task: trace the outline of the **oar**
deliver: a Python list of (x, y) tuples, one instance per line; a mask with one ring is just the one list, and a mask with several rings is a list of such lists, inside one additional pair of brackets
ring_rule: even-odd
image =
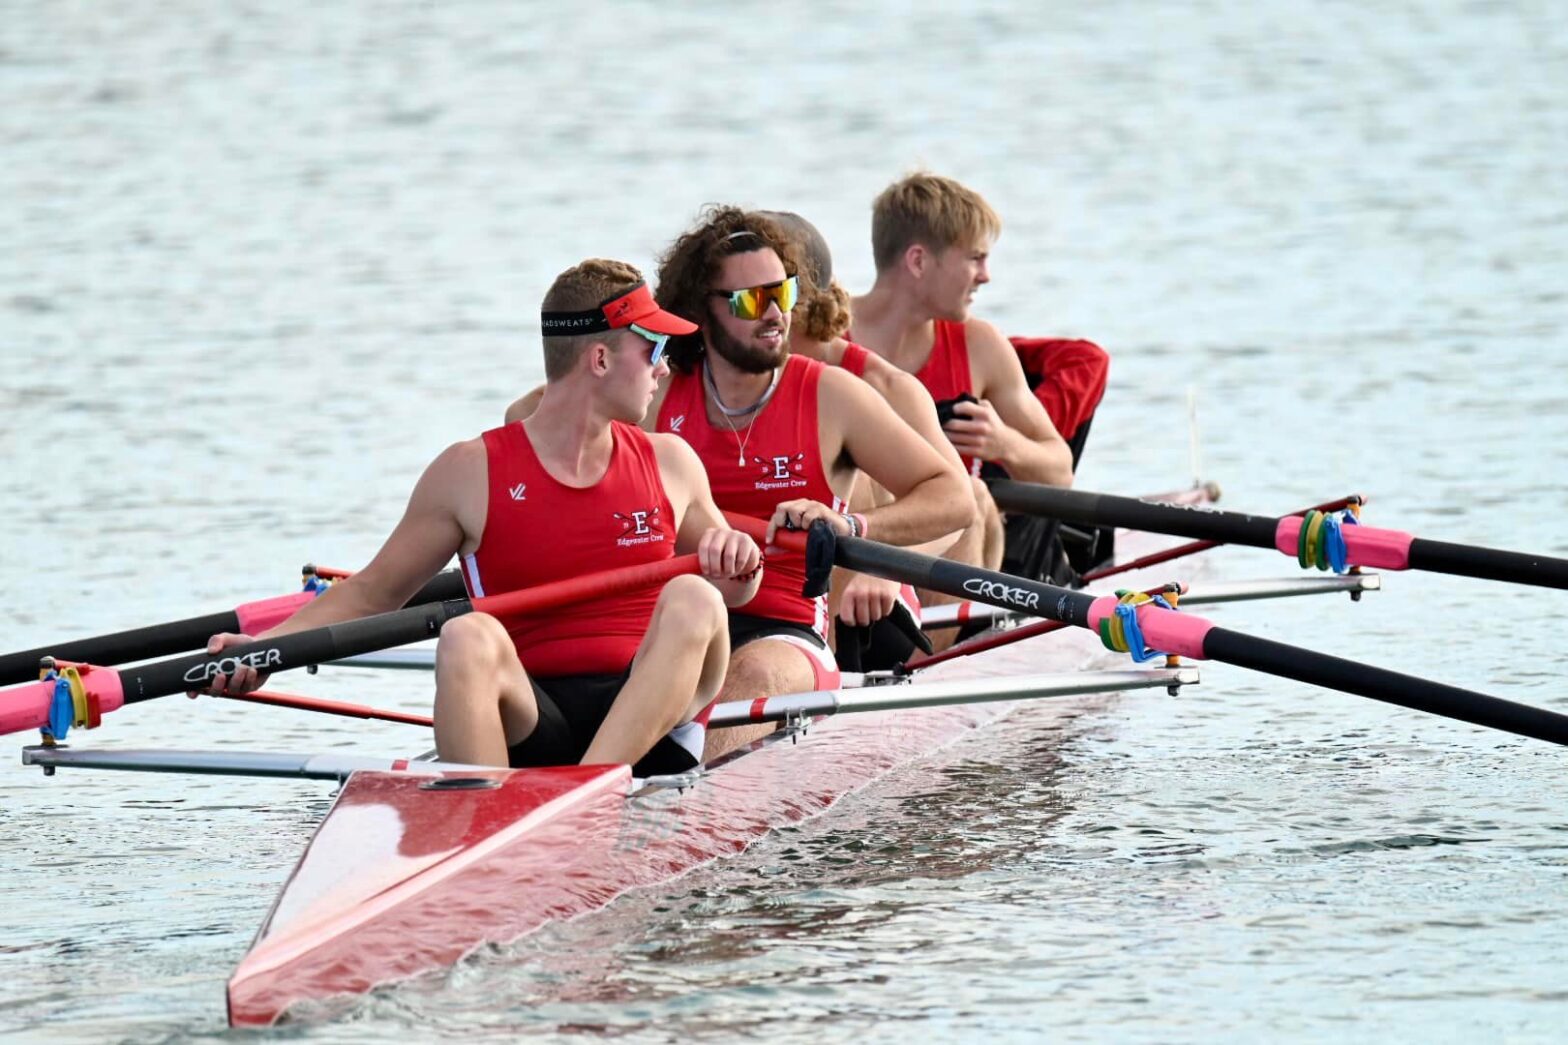
[[(1210, 659), (1553, 743), (1568, 745), (1568, 716), (1432, 681), (1217, 627), (1200, 617), (1144, 603), (1131, 609), (1147, 647), (1196, 659)], [(1106, 634), (1099, 624), (1119, 616), (1116, 595), (1096, 596), (956, 562), (922, 555), (862, 538), (835, 537), (825, 524), (813, 528), (809, 544), (805, 534), (780, 530), (773, 540), (777, 546), (806, 553), (809, 581), (823, 579), (832, 565), (877, 575), (912, 585), (1017, 610)], [(760, 539), (766, 524), (730, 514), (731, 524)]]
[[(212, 635), (222, 632), (254, 634), (268, 630), (311, 601), (317, 593), (309, 590), (243, 604), (230, 610), (95, 637), (66, 641), (32, 649), (0, 655), (0, 686), (38, 678), (40, 660), (47, 655), (66, 661), (116, 665), (202, 648)], [(449, 570), (436, 575), (405, 605), (414, 606), (461, 597), (465, 592), (459, 571)], [(305, 573), (318, 572), (324, 576), (330, 571), (314, 571), (308, 566)]]
[(971, 679), (922, 683), (842, 688), (719, 703), (712, 707), (706, 724), (711, 728), (848, 713), (897, 710), (1119, 692), (1147, 688), (1164, 688), (1174, 693), (1178, 687), (1199, 682), (1198, 672), (1192, 668), (1167, 668), (1159, 669), (1081, 672), (1066, 674), (1025, 676), (1007, 679)]
[[(1195, 591), (1182, 591), (1180, 597), (1183, 605), (1214, 604), (1326, 594), (1349, 594), (1353, 596), (1381, 589), (1381, 577), (1377, 574), (1358, 573), (1345, 576), (1299, 576), (1287, 579), (1205, 583)], [(1017, 613), (985, 604), (966, 601), (921, 607), (920, 622), (924, 630), (961, 626), (967, 623), (993, 622), (1018, 617)]]
[[(1164, 549), (1130, 560), (1111, 563), (1094, 568), (1083, 574), (1081, 580), (1086, 584), (1109, 577), (1139, 570), (1179, 559), (1221, 546), (1222, 541), (1194, 540), (1175, 547)], [(1314, 505), (1289, 514), (1300, 516), (1313, 512), (1335, 512), (1365, 501), (1360, 495), (1350, 495)], [(1358, 600), (1359, 596), (1352, 592), (1351, 599)]]
[(257, 690), (244, 694), (216, 694), (225, 699), (303, 710), (337, 716), (424, 726), (428, 727), (434, 725), (431, 716), (375, 708), (371, 706), (302, 695), (265, 690)]
[[(1178, 505), (1007, 480), (993, 480), (989, 485), (993, 499), (1002, 510), (1050, 517), (1072, 522), (1112, 525), (1184, 537), (1278, 550), (1305, 563), (1305, 552), (1322, 568), (1325, 560), (1311, 547), (1316, 530), (1310, 527), (1304, 542), (1302, 516), (1275, 518), (1187, 505)], [(1568, 589), (1568, 559), (1420, 538), (1403, 531), (1348, 524), (1341, 529), (1347, 564), (1395, 570), (1415, 569), (1476, 578)]]
[(127, 704), (202, 688), (217, 674), (231, 675), (242, 664), (267, 672), (284, 671), (436, 637), (446, 621), (476, 610), (500, 616), (521, 616), (654, 585), (700, 569), (696, 554), (602, 572), (504, 594), (471, 599), (456, 598), (231, 647), (216, 655), (192, 654), (122, 669), (69, 665), (58, 678), (0, 690), (0, 735), (47, 726), (58, 689), (65, 693), (61, 699), (75, 708), (70, 725), (95, 724), (100, 716)]

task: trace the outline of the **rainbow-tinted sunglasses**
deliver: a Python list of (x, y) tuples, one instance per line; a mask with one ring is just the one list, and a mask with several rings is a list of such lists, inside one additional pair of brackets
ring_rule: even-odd
[(793, 275), (783, 280), (762, 285), (732, 290), (716, 290), (709, 292), (714, 296), (726, 298), (732, 315), (743, 320), (758, 320), (767, 309), (769, 302), (776, 302), (782, 313), (788, 313), (793, 309), (798, 299), (798, 279)]

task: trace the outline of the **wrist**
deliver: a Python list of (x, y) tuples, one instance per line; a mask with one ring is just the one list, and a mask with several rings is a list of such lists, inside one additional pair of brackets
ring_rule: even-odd
[(997, 443), (998, 454), (994, 462), (1012, 471), (1026, 461), (1030, 442), (1015, 430), (1003, 424), (999, 429)]
[(862, 513), (844, 512), (840, 513), (848, 527), (848, 536), (862, 538), (868, 535), (866, 516)]

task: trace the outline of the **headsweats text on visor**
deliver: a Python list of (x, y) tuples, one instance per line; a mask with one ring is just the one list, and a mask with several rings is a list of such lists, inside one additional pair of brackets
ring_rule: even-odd
[(661, 309), (644, 282), (639, 282), (630, 290), (609, 299), (593, 309), (573, 312), (545, 311), (541, 313), (541, 328), (544, 336), (571, 336), (603, 332), (638, 325), (659, 333), (670, 335), (684, 335), (696, 332), (698, 326)]

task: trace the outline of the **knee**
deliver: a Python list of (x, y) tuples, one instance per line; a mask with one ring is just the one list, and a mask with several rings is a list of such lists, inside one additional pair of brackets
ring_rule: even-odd
[(677, 625), (710, 634), (727, 627), (727, 610), (717, 589), (705, 580), (695, 575), (683, 575), (670, 580), (661, 591), (654, 613), (664, 624)]
[(811, 668), (799, 652), (786, 644), (759, 640), (737, 650), (730, 661), (723, 689), (730, 699), (753, 699), (759, 697), (813, 689)]
[(466, 662), (478, 660), (499, 662), (503, 653), (510, 648), (511, 640), (505, 628), (497, 618), (485, 613), (471, 613), (449, 621), (443, 626), (437, 641), (436, 655), (438, 663), (444, 658), (460, 658)]

